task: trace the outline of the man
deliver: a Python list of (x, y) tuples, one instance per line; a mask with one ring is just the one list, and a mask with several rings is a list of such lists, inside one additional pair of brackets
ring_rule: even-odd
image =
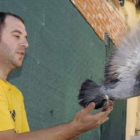
[(0, 12), (0, 140), (68, 140), (76, 138), (79, 135), (98, 126), (108, 120), (108, 115), (112, 109), (111, 106), (107, 111), (98, 113), (93, 115), (90, 112), (94, 109), (95, 105), (94, 103), (89, 104), (86, 108), (78, 112), (75, 117), (70, 123), (64, 124), (47, 129), (44, 129), (30, 132), (27, 120), (23, 101), (23, 97), (20, 91), (6, 80), (9, 73), (13, 70), (21, 66), (25, 55), (25, 51), (28, 46), (26, 29), (25, 28), (24, 22), (21, 18), (16, 15), (9, 13)]

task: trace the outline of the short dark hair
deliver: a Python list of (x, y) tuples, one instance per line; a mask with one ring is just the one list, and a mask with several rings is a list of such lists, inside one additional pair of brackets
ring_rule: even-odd
[(5, 24), (5, 20), (7, 16), (12, 16), (18, 19), (24, 24), (24, 20), (19, 16), (10, 12), (0, 12), (0, 39), (1, 37), (2, 30)]

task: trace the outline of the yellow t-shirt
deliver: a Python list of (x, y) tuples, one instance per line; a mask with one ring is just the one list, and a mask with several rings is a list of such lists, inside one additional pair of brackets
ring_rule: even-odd
[(0, 131), (3, 131), (13, 129), (17, 132), (15, 133), (21, 133), (30, 131), (26, 115), (26, 113), (24, 105), (24, 101), (22, 93), (14, 86), (8, 82), (5, 82), (0, 79)]

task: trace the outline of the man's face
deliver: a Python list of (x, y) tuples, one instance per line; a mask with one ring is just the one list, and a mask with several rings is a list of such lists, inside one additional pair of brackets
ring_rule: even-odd
[(0, 40), (0, 64), (4, 64), (5, 65), (11, 69), (14, 69), (21, 66), (25, 55), (25, 49), (28, 47), (27, 36), (26, 30), (24, 24), (18, 19), (12, 16), (7, 16), (5, 20), (5, 24), (2, 30), (2, 34)]

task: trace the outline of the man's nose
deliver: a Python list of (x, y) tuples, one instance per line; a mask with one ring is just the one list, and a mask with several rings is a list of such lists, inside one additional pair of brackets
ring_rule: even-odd
[(28, 39), (26, 39), (22, 41), (21, 46), (25, 48), (28, 48), (29, 44), (27, 40)]

